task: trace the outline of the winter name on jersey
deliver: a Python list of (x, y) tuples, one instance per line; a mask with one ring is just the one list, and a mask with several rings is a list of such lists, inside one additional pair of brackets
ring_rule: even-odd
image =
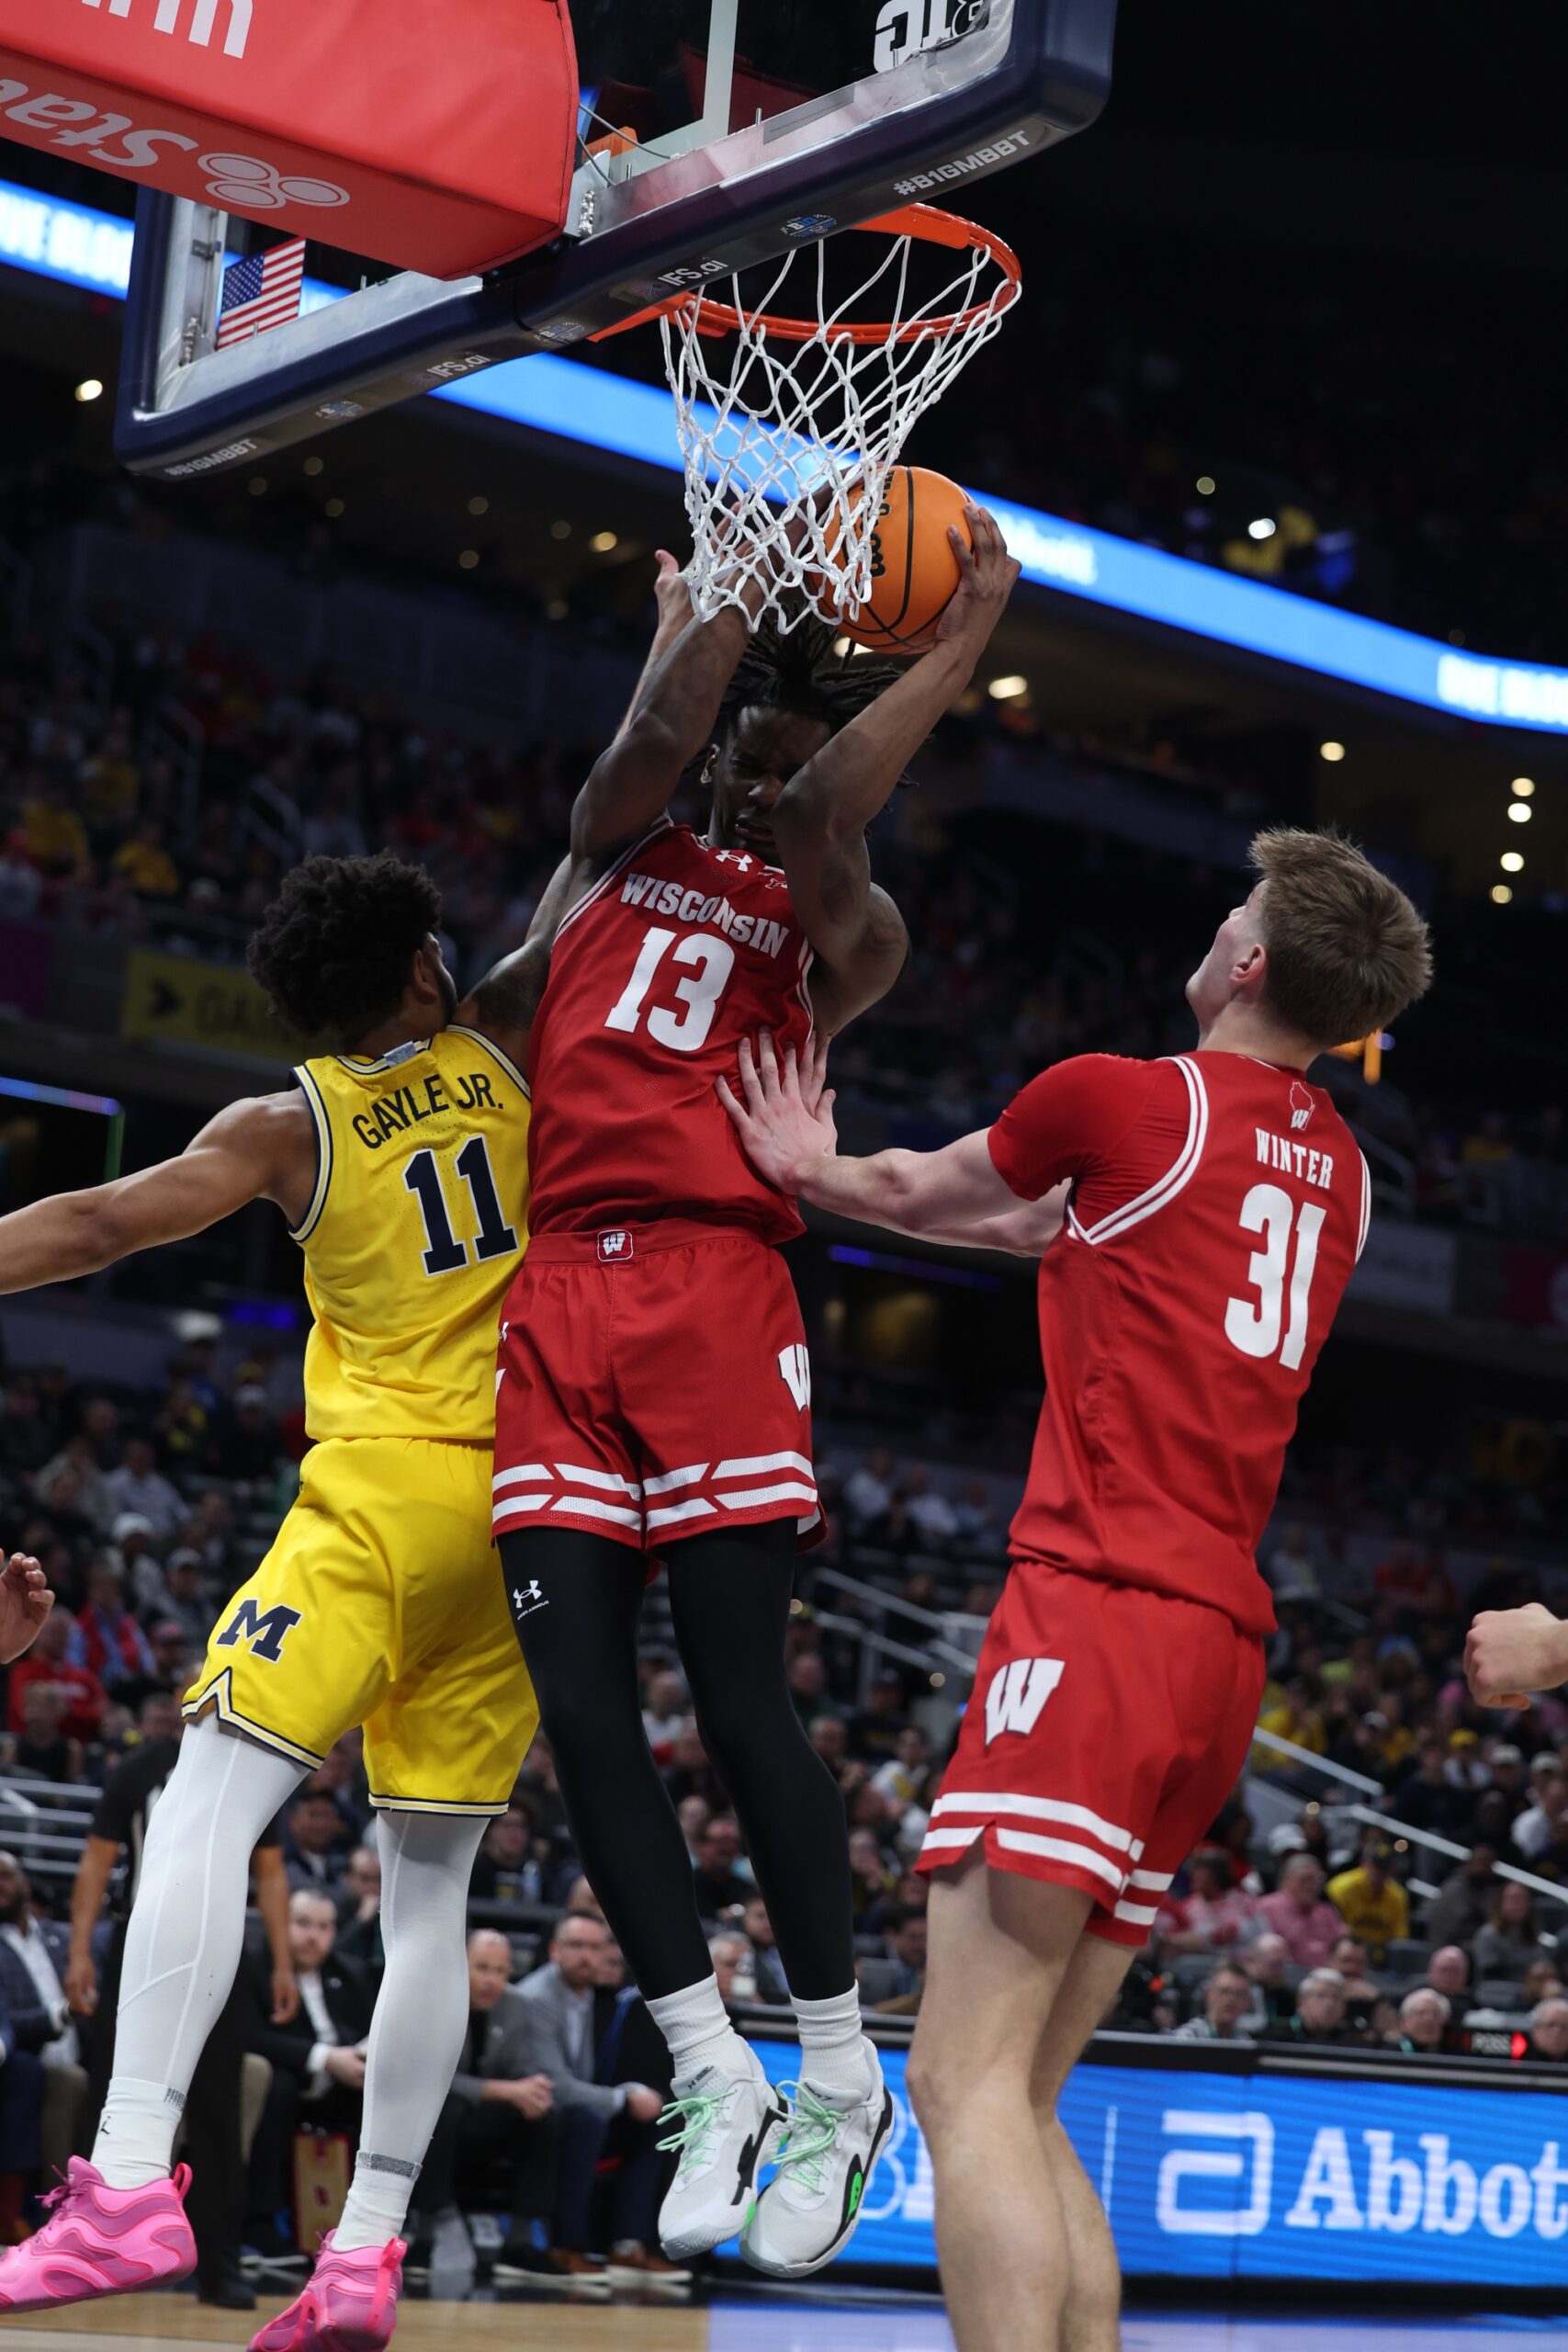
[(1320, 1189), (1331, 1190), (1334, 1161), (1332, 1154), (1316, 1150), (1262, 1128), (1256, 1128), (1257, 1159), (1263, 1166), (1293, 1175)]
[(621, 901), (691, 924), (714, 926), (738, 944), (751, 946), (769, 957), (776, 957), (789, 938), (788, 926), (762, 916), (739, 912), (727, 897), (687, 887), (681, 882), (642, 873), (632, 873), (624, 880)]
[(449, 1098), (443, 1080), (438, 1074), (373, 1097), (369, 1110), (354, 1114), (352, 1125), (362, 1145), (378, 1150), (386, 1140), (443, 1111), (500, 1111), (507, 1106), (493, 1098), (490, 1076), (480, 1071), (457, 1077), (454, 1094)]

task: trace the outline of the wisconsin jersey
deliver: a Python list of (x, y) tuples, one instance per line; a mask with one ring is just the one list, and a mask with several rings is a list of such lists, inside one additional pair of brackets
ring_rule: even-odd
[(1246, 1633), (1268, 1632), (1275, 1619), (1254, 1555), (1273, 1503), (1301, 1398), (1365, 1238), (1371, 1204), (1367, 1165), (1329, 1097), (1296, 1072), (1228, 1052), (1198, 1052), (1155, 1063), (1079, 1057), (1036, 1078), (1002, 1114), (988, 1137), (992, 1160), (1015, 1193), (1032, 1199), (1071, 1179), (1066, 1230), (1042, 1260), (1038, 1305), (1046, 1391), (1023, 1500), (1010, 1530), (1014, 1555), (1204, 1603), (1224, 1611)]
[(803, 1229), (794, 1204), (752, 1170), (714, 1088), (718, 1076), (733, 1077), (740, 1041), (770, 1028), (782, 1045), (803, 1048), (812, 1031), (807, 980), (811, 956), (782, 874), (744, 852), (712, 849), (691, 830), (664, 819), (619, 859), (562, 922), (554, 944), (550, 977), (533, 1033), (533, 1073), (538, 1095), (532, 1138), (534, 1231), (576, 1232), (667, 1216), (747, 1228), (766, 1241), (784, 1240)]
[(314, 1317), (304, 1363), (307, 1425), (311, 1439), (412, 1438), (488, 1443), (493, 1435), (495, 1338), (501, 1306), (527, 1237), (529, 1093), (522, 1075), (497, 1046), (474, 1030), (455, 1026), (373, 1060), (325, 1056), (301, 1065), (296, 1074), (317, 1124), (320, 1170), (313, 1200), (293, 1237), (304, 1249), (306, 1285)]

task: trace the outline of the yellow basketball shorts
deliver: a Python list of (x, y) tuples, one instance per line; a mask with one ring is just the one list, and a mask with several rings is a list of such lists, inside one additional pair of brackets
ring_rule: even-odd
[(182, 1703), (187, 1720), (214, 1709), (221, 1721), (312, 1768), (348, 1729), (363, 1724), (372, 1804), (384, 1810), (485, 1815), (503, 1812), (539, 1717), (508, 1610), (491, 1534), (492, 1460), (490, 1447), (409, 1439), (343, 1439), (319, 1442), (304, 1459), (299, 1494), (254, 1577), (230, 1601), (214, 1630), (200, 1673)]

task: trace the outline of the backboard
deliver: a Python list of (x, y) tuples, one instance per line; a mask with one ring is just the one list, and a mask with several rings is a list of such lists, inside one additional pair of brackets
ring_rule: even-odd
[[(139, 200), (117, 431), (118, 453), (131, 469), (177, 480), (238, 464), (509, 358), (582, 342), (662, 298), (918, 199), (966, 208), (971, 183), (1033, 156), (1094, 120), (1108, 93), (1116, 0), (570, 0), (581, 87), (580, 155), (563, 235), (502, 271), (450, 281), (398, 272), (335, 299), (309, 286), (304, 314), (282, 327), (218, 351), (215, 323), (230, 222), (220, 209), (145, 192)], [(518, 136), (528, 137), (525, 95), (519, 97)], [(308, 266), (331, 271), (315, 246)]]

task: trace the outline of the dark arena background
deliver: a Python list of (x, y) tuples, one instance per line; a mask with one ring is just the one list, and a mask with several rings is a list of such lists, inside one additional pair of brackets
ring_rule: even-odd
[[(1249, 1769), (1179, 1878), (1063, 2105), (1126, 2273), (1128, 2352), (1485, 2352), (1558, 2322), (1568, 2283), (1568, 1706), (1487, 1711), (1467, 1693), (1462, 1645), (1477, 1610), (1568, 1601), (1568, 1173), (1562, 967), (1568, 935), (1568, 471), (1559, 339), (1568, 274), (1562, 30), (1541, 8), (1120, 1), (1109, 94), (943, 199), (1004, 236), (1022, 264), (1022, 300), (908, 446), (993, 509), (1023, 575), (979, 671), (871, 832), (871, 865), (909, 922), (908, 967), (831, 1054), (842, 1149), (934, 1148), (990, 1122), (1035, 1072), (1081, 1051), (1153, 1057), (1191, 1046), (1182, 983), (1247, 884), (1247, 844), (1270, 822), (1345, 828), (1431, 923), (1437, 981), (1409, 1014), (1317, 1067), (1371, 1166), (1371, 1230), (1303, 1414), (1258, 1560), (1280, 1618)], [(655, 334), (580, 341), (538, 265), (501, 340), (493, 280), (428, 347), (484, 353), (420, 398), (389, 354), (273, 403), (253, 376), (191, 432), (116, 393), (156, 307), (149, 276), (127, 335), (138, 176), (51, 139), (22, 9), (0, 8), (0, 1214), (167, 1159), (222, 1104), (288, 1084), (291, 1056), (244, 965), (246, 939), (299, 859), (388, 850), (429, 870), (460, 989), (522, 941), (564, 847), (572, 797), (625, 712), (654, 625), (655, 549), (686, 550), (681, 460)], [(495, 2272), (514, 2191), (504, 2163), (468, 2182), (405, 2292), (406, 2341), (687, 2352), (945, 2352), (930, 2162), (903, 2086), (926, 1963), (926, 1883), (910, 1874), (1006, 1565), (1041, 1390), (1033, 1268), (1023, 1260), (928, 1246), (812, 1212), (787, 1254), (806, 1312), (825, 1544), (801, 1557), (787, 1646), (794, 1702), (840, 1784), (852, 1836), (861, 1999), (897, 2102), (894, 2135), (846, 2257), (802, 2288), (771, 2290), (726, 2249), (687, 2284), (628, 2266), (604, 2202), (566, 2291)], [(53, 2164), (89, 2147), (102, 2085), (86, 1990), (107, 1963), (137, 1854), (115, 1861), (100, 1917), (81, 1897), (110, 1775), (172, 1724), (216, 1614), (270, 1544), (305, 1454), (302, 1260), (276, 1209), (259, 1202), (194, 1238), (0, 1304), (0, 1546), (36, 1554), (60, 1598), (45, 1659), (0, 1670), (0, 2044), (42, 2053), (32, 2117), (0, 2100), (0, 2240), (25, 2238)], [(793, 2012), (725, 1792), (701, 1746), (658, 1582), (642, 1617), (645, 1724), (687, 1832), (721, 1989), (773, 2078), (796, 2073)], [(476, 1867), (469, 1920), (504, 1934), (515, 1982), (538, 1966), (562, 1912), (594, 1913), (542, 1740)], [(336, 1906), (336, 1964), (375, 1997), (379, 1871), (358, 1743), (344, 1741), (283, 1825), (288, 1875)], [(307, 2105), (276, 2199), (246, 2178), (243, 2278), (276, 2311), (343, 2200), (355, 2122), (312, 2131)], [(258, 2322), (180, 2293), (5, 2323), (6, 2342), (243, 2344)], [(637, 0), (575, 7), (585, 107), (667, 96), (669, 53), (639, 63)], [(308, 235), (301, 333), (385, 263), (333, 250)], [(23, 2037), (25, 1919), (45, 1921), (67, 2002)], [(810, 9), (786, 8), (766, 82), (812, 88)], [(648, 13), (689, 63), (708, 38), (665, 6)], [(920, 12), (840, 2), (897, 44)], [(231, 264), (281, 233), (228, 215)], [(838, 124), (810, 166), (834, 204)], [(246, 2151), (265, 2096), (266, 2063), (247, 2075)], [(1344, 1980), (1297, 2003), (1309, 1965)], [(259, 1995), (248, 2055), (267, 2062)]]

